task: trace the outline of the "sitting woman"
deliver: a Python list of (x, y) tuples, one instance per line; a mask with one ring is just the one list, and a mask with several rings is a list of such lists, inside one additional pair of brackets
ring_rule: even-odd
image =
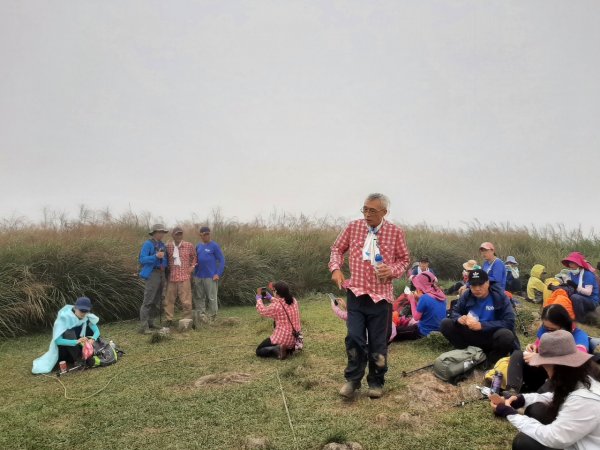
[(444, 293), (437, 284), (437, 278), (431, 273), (423, 272), (411, 279), (416, 290), (413, 294), (408, 296), (411, 308), (412, 321), (399, 324), (396, 327), (395, 341), (408, 340), (414, 340), (427, 336), (433, 331), (439, 331), (441, 322), (446, 316), (447, 308), (446, 301), (446, 297)]
[(278, 281), (272, 285), (273, 297), (267, 292), (265, 299), (271, 302), (268, 306), (264, 305), (261, 293), (261, 288), (257, 288), (256, 305), (256, 309), (261, 316), (274, 319), (275, 323), (275, 327), (271, 336), (263, 341), (256, 349), (256, 355), (260, 357), (275, 357), (279, 359), (283, 359), (294, 350), (296, 341), (294, 334), (301, 332), (300, 314), (298, 304), (290, 293), (289, 286), (284, 281)]
[(506, 270), (506, 291), (516, 294), (520, 293), (522, 291), (522, 287), (520, 279), (520, 275), (519, 271), (518, 264), (514, 256), (508, 256), (505, 262)]
[(571, 315), (563, 305), (557, 303), (544, 307), (542, 314), (542, 324), (538, 331), (536, 342), (527, 346), (525, 352), (517, 350), (511, 354), (508, 367), (507, 382), (507, 390), (514, 393), (523, 392), (534, 392), (547, 391), (549, 386), (543, 386), (547, 378), (546, 371), (540, 367), (534, 367), (530, 363), (538, 352), (541, 339), (546, 333), (554, 332), (560, 330), (568, 331), (572, 334), (578, 350), (584, 353), (588, 353), (590, 344), (588, 335), (573, 322), (574, 317), (571, 308)]
[(100, 332), (97, 325), (99, 318), (90, 312), (92, 307), (90, 299), (86, 297), (79, 297), (74, 305), (67, 305), (60, 309), (53, 327), (52, 339), (48, 351), (42, 356), (34, 360), (33, 364), (32, 373), (37, 374), (50, 373), (60, 360), (72, 365), (84, 367), (84, 363), (90, 365), (94, 360), (90, 357), (83, 361), (83, 348), (88, 341), (92, 343), (99, 338)]
[(576, 291), (571, 297), (575, 311), (577, 320), (582, 323), (588, 314), (594, 311), (599, 302), (599, 287), (594, 274), (594, 270), (581, 253), (577, 252), (573, 252), (562, 260), (562, 264), (570, 270), (570, 279), (566, 283)]
[[(578, 350), (572, 334), (564, 330), (544, 334), (541, 340), (538, 353), (534, 353), (529, 363), (532, 367), (543, 367), (552, 383), (553, 391), (541, 394), (536, 393), (512, 396), (507, 400), (497, 397), (492, 399), (492, 407), (496, 415), (507, 418), (519, 431), (512, 443), (512, 450), (551, 449), (600, 449), (600, 374), (596, 365), (590, 361), (591, 355)], [(525, 407), (525, 415), (518, 414), (517, 409)]]

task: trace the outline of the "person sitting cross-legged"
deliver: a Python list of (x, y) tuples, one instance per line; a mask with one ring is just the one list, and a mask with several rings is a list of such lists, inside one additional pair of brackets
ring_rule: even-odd
[(487, 354), (487, 365), (493, 365), (499, 359), (520, 348), (519, 342), (514, 330), (515, 320), (515, 313), (509, 299), (502, 288), (496, 283), (490, 283), (487, 273), (482, 269), (477, 269), (469, 272), (469, 280), (470, 288), (466, 290), (452, 309), (450, 318), (444, 319), (441, 324), (440, 331), (455, 348), (462, 349), (472, 345), (480, 348)]

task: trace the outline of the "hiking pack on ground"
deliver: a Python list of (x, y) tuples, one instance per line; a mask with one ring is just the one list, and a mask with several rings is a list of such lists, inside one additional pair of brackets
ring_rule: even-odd
[(90, 367), (94, 368), (97, 367), (102, 367), (111, 365), (117, 362), (120, 357), (125, 353), (115, 346), (115, 347), (105, 340), (100, 338), (93, 344), (94, 349), (94, 353), (91, 359), (92, 359)]
[(481, 348), (470, 346), (465, 349), (459, 349), (446, 352), (439, 356), (435, 361), (433, 367), (435, 376), (444, 381), (455, 384), (464, 379), (480, 364), (486, 360), (486, 356)]

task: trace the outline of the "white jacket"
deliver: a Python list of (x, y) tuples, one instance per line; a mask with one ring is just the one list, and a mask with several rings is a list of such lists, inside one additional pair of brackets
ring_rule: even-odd
[[(560, 408), (556, 419), (550, 425), (544, 425), (533, 418), (518, 414), (508, 415), (508, 420), (521, 432), (531, 437), (543, 445), (552, 448), (558, 448), (568, 450), (600, 450), (600, 382), (591, 379), (590, 390), (582, 386), (569, 394)], [(540, 402), (548, 404), (553, 400), (553, 393), (546, 393), (542, 394), (524, 394), (526, 407), (533, 403)]]

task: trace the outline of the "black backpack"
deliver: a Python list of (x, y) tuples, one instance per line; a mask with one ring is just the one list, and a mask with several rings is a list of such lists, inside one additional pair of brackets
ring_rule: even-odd
[(93, 361), (91, 367), (102, 367), (106, 366), (111, 365), (117, 362), (120, 357), (124, 354), (124, 352), (110, 345), (110, 343), (100, 337), (99, 339), (95, 341), (93, 345), (94, 349), (94, 354), (91, 358)]

